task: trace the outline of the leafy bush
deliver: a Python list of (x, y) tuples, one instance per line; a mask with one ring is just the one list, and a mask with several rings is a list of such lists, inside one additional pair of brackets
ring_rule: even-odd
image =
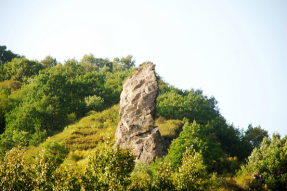
[(204, 163), (210, 167), (218, 160), (222, 154), (222, 150), (220, 148), (220, 144), (212, 140), (209, 135), (210, 129), (213, 127), (208, 125), (204, 126), (198, 124), (194, 121), (193, 123), (189, 123), (188, 120), (184, 120), (185, 124), (183, 127), (183, 131), (181, 132), (179, 137), (173, 140), (170, 147), (168, 155), (166, 156), (164, 160), (171, 164), (172, 168), (175, 169), (181, 166), (181, 161), (186, 150), (188, 148), (192, 145), (195, 151), (201, 153), (203, 157)]
[(22, 58), (15, 58), (8, 62), (3, 65), (3, 68), (5, 72), (4, 79), (8, 80), (10, 79), (18, 81), (22, 81), (22, 82), (27, 80), (27, 78), (38, 74), (40, 70), (44, 69), (43, 65), (41, 64), (37, 61), (33, 61), (29, 60), (24, 57)]
[(87, 167), (85, 171), (85, 178), (84, 183), (85, 189), (90, 190), (126, 190), (130, 182), (130, 175), (133, 169), (135, 164), (134, 159), (135, 161), (135, 156), (131, 154), (130, 150), (124, 149), (120, 149), (119, 147), (115, 147), (110, 143), (105, 143), (98, 146), (95, 150), (92, 156), (90, 156)]
[(242, 170), (238, 174), (238, 176), (245, 176), (245, 173), (249, 173), (257, 171), (262, 174), (268, 187), (273, 190), (286, 190), (287, 186), (287, 135), (281, 141), (279, 135), (273, 134), (272, 141), (266, 137), (264, 138), (260, 148), (255, 148), (248, 159), (248, 163), (242, 167)]
[(20, 145), (18, 148), (14, 148), (6, 153), (6, 157), (5, 155), (4, 161), (0, 161), (0, 190), (32, 190), (33, 186), (32, 184), (33, 179), (31, 174), (32, 172), (31, 171), (25, 163), (25, 149), (23, 149)]
[(47, 141), (42, 145), (43, 149), (40, 153), (41, 156), (41, 154), (43, 155), (48, 159), (56, 164), (61, 164), (67, 156), (69, 152), (69, 149), (63, 145), (65, 145), (65, 143), (63, 142), (60, 143), (52, 141)]
[(100, 107), (103, 103), (104, 102), (102, 98), (98, 96), (94, 95), (95, 96), (91, 96), (85, 97), (85, 102), (88, 108), (92, 109), (90, 110), (95, 110)]
[(152, 177), (152, 173), (150, 169), (150, 166), (147, 165), (143, 162), (137, 162), (133, 171), (131, 174), (131, 182), (128, 188), (128, 190), (135, 191), (144, 191), (149, 190), (151, 189)]
[(203, 159), (202, 155), (194, 150), (192, 146), (186, 150), (182, 159), (182, 165), (179, 169), (179, 171), (175, 173), (175, 182), (177, 190), (204, 190), (207, 186), (207, 181), (206, 183), (207, 178), (207, 174), (206, 167), (203, 163)]
[(157, 101), (157, 116), (162, 116), (167, 119), (178, 119), (182, 120), (184, 117), (190, 119), (191, 121), (196, 120), (200, 124), (204, 125), (213, 119), (219, 116), (219, 111), (217, 107), (217, 102), (214, 97), (209, 98), (205, 97), (200, 89), (196, 91), (192, 90), (183, 92), (178, 90), (172, 87), (171, 90), (158, 96)]
[(152, 186), (151, 190), (175, 190), (175, 185), (174, 185), (172, 169), (170, 163), (168, 163), (164, 161), (160, 158), (158, 158), (154, 161), (156, 162), (151, 163), (152, 179)]

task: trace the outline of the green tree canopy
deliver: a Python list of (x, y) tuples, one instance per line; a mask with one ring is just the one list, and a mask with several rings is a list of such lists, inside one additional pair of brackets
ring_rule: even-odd
[(181, 132), (179, 137), (172, 141), (168, 154), (165, 158), (165, 161), (171, 163), (173, 170), (181, 166), (181, 162), (183, 157), (183, 153), (185, 153), (186, 149), (192, 146), (195, 150), (197, 152), (201, 153), (203, 157), (204, 163), (210, 167), (212, 166), (214, 162), (218, 160), (222, 154), (222, 151), (220, 147), (220, 143), (216, 142), (213, 138), (214, 135), (210, 133), (213, 127), (209, 125), (202, 125), (198, 124), (194, 121), (193, 123), (189, 123), (188, 120), (185, 120), (185, 124), (183, 127), (183, 131)]
[(25, 81), (27, 78), (38, 74), (40, 70), (41, 70), (44, 68), (42, 64), (37, 61), (33, 61), (29, 60), (24, 57), (22, 58), (15, 58), (11, 60), (13, 61), (8, 62), (3, 65), (3, 70), (5, 74), (3, 74), (0, 78), (3, 80), (8, 80), (10, 79), (18, 81)]
[(41, 64), (46, 68), (50, 68), (57, 65), (57, 61), (54, 57), (53, 59), (50, 55), (45, 58), (46, 59), (41, 60)]
[(245, 172), (258, 172), (262, 174), (265, 181), (269, 188), (273, 190), (286, 190), (287, 186), (287, 136), (280, 140), (280, 136), (277, 134), (273, 134), (271, 141), (266, 137), (264, 138), (260, 148), (255, 147), (250, 156), (246, 165), (242, 167), (242, 170), (237, 174), (241, 175)]
[(252, 149), (256, 147), (259, 148), (260, 148), (261, 142), (262, 142), (264, 137), (265, 137), (269, 138), (267, 137), (269, 136), (267, 131), (263, 129), (259, 126), (257, 127), (253, 127), (252, 124), (249, 124), (248, 128), (245, 132), (245, 137), (248, 142), (252, 145)]
[(4, 63), (12, 61), (13, 58), (21, 58), (21, 56), (17, 54), (15, 54), (10, 50), (5, 50), (8, 48), (4, 45), (2, 46), (0, 46), (0, 65), (3, 65)]

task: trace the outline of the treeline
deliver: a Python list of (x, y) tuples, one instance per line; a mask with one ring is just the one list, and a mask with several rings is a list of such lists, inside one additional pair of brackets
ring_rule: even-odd
[(49, 55), (41, 62), (28, 60), (24, 57), (20, 58), (16, 57), (11, 60), (4, 63), (1, 67), (0, 80), (0, 91), (1, 95), (0, 116), (1, 122), (0, 130), (1, 134), (0, 147), (2, 156), (8, 150), (20, 144), (27, 146), (35, 146), (42, 142), (47, 136), (50, 136), (60, 131), (67, 125), (73, 123), (91, 110), (95, 110), (99, 111), (118, 103), (120, 98), (120, 94), (122, 89), (122, 82), (128, 75), (134, 66), (134, 62), (130, 56), (121, 59), (117, 58), (112, 62), (107, 59), (96, 58), (91, 54), (84, 56), (80, 62), (74, 59), (68, 60), (63, 64), (59, 63)]
[[(79, 190), (258, 190), (287, 190), (287, 149), (286, 136), (282, 140), (277, 133), (270, 139), (268, 132), (260, 127), (254, 127), (250, 124), (245, 131), (227, 123), (225, 119), (221, 114), (215, 98), (205, 96), (201, 90), (181, 90), (170, 85), (157, 75), (160, 93), (157, 99), (157, 123), (164, 134), (164, 141), (170, 143), (167, 155), (148, 166), (142, 163), (134, 164), (134, 157), (129, 150), (123, 150), (113, 147), (114, 136), (105, 132), (116, 130), (118, 111), (109, 108), (119, 103), (123, 82), (137, 70), (132, 56), (116, 58), (112, 61), (108, 59), (97, 58), (92, 54), (84, 56), (80, 62), (74, 59), (67, 60), (63, 65), (49, 55), (43, 61), (30, 60), (6, 50), (6, 46), (1, 46), (0, 89), (0, 160), (0, 190)], [(67, 133), (73, 139), (80, 135), (84, 138), (78, 140), (77, 151), (71, 152), (76, 148), (63, 142), (51, 141), (51, 137), (61, 134), (67, 139)], [(80, 145), (85, 142), (85, 137), (92, 141), (93, 136), (102, 137), (95, 149), (89, 150), (81, 149)], [(74, 161), (73, 165), (68, 163)], [(79, 166), (81, 162), (85, 164)]]

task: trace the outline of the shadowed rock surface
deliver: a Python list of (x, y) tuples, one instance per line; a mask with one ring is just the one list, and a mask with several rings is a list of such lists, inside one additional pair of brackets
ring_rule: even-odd
[(158, 95), (158, 86), (154, 70), (155, 65), (149, 61), (144, 67), (138, 69), (138, 70), (134, 75), (127, 79), (127, 80), (123, 86), (123, 90), (121, 94), (120, 102), (119, 123), (116, 132), (115, 136), (116, 144), (119, 144), (120, 147), (131, 147), (133, 151), (136, 156), (136, 161), (142, 161), (149, 165), (157, 156), (162, 158), (162, 139), (158, 127), (154, 126), (154, 123), (156, 111), (156, 99)]

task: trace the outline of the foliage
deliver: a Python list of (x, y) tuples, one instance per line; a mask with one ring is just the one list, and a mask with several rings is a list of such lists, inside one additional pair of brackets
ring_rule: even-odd
[(22, 84), (23, 83), (12, 80), (6, 80), (2, 82), (0, 82), (0, 133), (1, 135), (4, 131), (5, 127), (5, 114), (9, 112), (11, 109), (11, 103), (9, 100), (9, 96), (12, 94), (16, 93), (19, 88), (20, 88)]
[(204, 159), (204, 163), (210, 167), (219, 159), (222, 154), (222, 150), (220, 148), (220, 144), (212, 140), (212, 134), (210, 134), (210, 131), (213, 127), (209, 125), (203, 126), (194, 122), (189, 124), (188, 120), (185, 120), (185, 124), (183, 127), (183, 131), (181, 132), (179, 137), (174, 140), (171, 144), (168, 154), (165, 158), (165, 161), (171, 163), (172, 168), (175, 169), (182, 165), (181, 161), (183, 157), (183, 153), (185, 152), (188, 147), (192, 146), (198, 152), (202, 154)]
[(204, 190), (208, 187), (207, 178), (207, 170), (204, 164), (202, 155), (194, 150), (192, 146), (188, 148), (183, 154), (183, 158), (181, 160), (181, 165), (175, 170), (171, 170), (173, 169), (170, 163), (164, 160), (158, 158), (151, 164), (150, 169), (145, 170), (146, 177), (149, 177), (148, 174), (151, 175), (152, 179), (151, 187), (146, 186), (145, 188), (149, 188), (151, 190)]
[(30, 77), (38, 74), (40, 70), (41, 70), (44, 68), (42, 64), (37, 61), (33, 61), (29, 60), (24, 57), (22, 58), (15, 58), (11, 61), (4, 64), (3, 67), (4, 76), (0, 77), (1, 78), (4, 80), (8, 80), (10, 79), (18, 81), (26, 81), (28, 77)]
[(7, 152), (4, 161), (0, 161), (0, 190), (52, 190), (80, 190), (80, 185), (78, 182), (79, 174), (66, 166), (60, 166), (45, 153), (45, 151), (41, 152), (36, 158), (32, 159), (27, 158), (25, 153), (25, 149), (21, 147), (13, 148), (11, 151)]
[(94, 95), (95, 96), (91, 96), (85, 97), (85, 102), (87, 107), (92, 110), (97, 110), (97, 108), (99, 108), (103, 103), (104, 102), (102, 98), (98, 96)]
[(99, 68), (100, 68), (99, 64), (93, 54), (89, 54), (91, 55), (84, 55), (82, 59), (79, 64), (84, 67), (84, 68), (86, 72), (97, 71), (99, 72)]
[[(79, 76), (81, 69), (74, 60), (67, 60), (65, 66), (59, 65), (48, 70), (45, 70), (33, 79), (31, 79), (27, 85), (22, 86), (18, 93), (12, 96), (11, 99), (14, 107), (10, 112), (6, 114), (6, 131), (2, 136), (7, 137), (10, 132), (14, 134), (23, 131), (27, 132), (31, 140), (25, 144), (36, 145), (41, 142), (43, 138), (55, 131), (61, 129), (66, 125), (84, 114), (91, 109), (98, 109), (103, 101), (100, 97), (103, 91), (103, 80), (101, 75), (97, 73), (87, 73)], [(84, 99), (89, 96), (92, 96), (88, 103), (88, 107)], [(13, 144), (13, 140), (9, 139), (12, 141), (12, 146), (17, 144)]]
[(46, 68), (50, 68), (56, 66), (57, 65), (57, 61), (54, 57), (53, 59), (50, 55), (48, 56), (46, 56), (46, 58), (42, 60), (41, 59), (41, 64)]
[(192, 146), (186, 150), (183, 156), (182, 161), (182, 165), (179, 169), (179, 170), (180, 171), (175, 173), (175, 179), (178, 191), (179, 190), (203, 190), (206, 188), (207, 184), (206, 180), (207, 178), (207, 174), (206, 167), (203, 163), (203, 159), (201, 154), (195, 151)]
[(105, 77), (105, 93), (103, 97), (105, 101), (105, 103), (109, 106), (111, 106), (115, 104), (118, 104), (120, 100), (120, 95), (122, 91), (123, 85), (124, 80), (127, 78), (130, 72), (131, 71), (128, 70), (124, 71), (118, 71), (111, 73), (111, 72), (106, 74)]
[(47, 158), (52, 161), (56, 164), (61, 164), (64, 160), (69, 152), (69, 149), (64, 146), (64, 142), (58, 143), (59, 142), (47, 141), (42, 145), (43, 149), (40, 153), (41, 154), (42, 154)]
[(240, 169), (240, 167), (241, 163), (238, 161), (237, 157), (231, 157), (224, 154), (224, 155), (220, 157), (220, 159), (215, 166), (215, 169), (218, 174), (223, 174), (227, 176), (232, 176), (236, 174), (234, 173)]
[(130, 181), (130, 174), (134, 168), (134, 164), (135, 156), (132, 155), (129, 150), (124, 149), (120, 149), (118, 146), (113, 148), (111, 143), (105, 143), (107, 144), (100, 145), (96, 148), (94, 153), (89, 159), (88, 165), (85, 171), (85, 178), (84, 183), (85, 189), (90, 190), (126, 190), (127, 187)]
[(137, 191), (144, 191), (149, 190), (151, 189), (152, 177), (151, 171), (149, 166), (148, 165), (140, 161), (135, 164), (135, 167), (132, 173), (131, 174), (131, 183), (128, 188), (128, 190)]
[(159, 127), (160, 132), (163, 139), (167, 139), (172, 140), (178, 137), (181, 131), (182, 131), (183, 123), (181, 120), (167, 120), (163, 117), (160, 116), (160, 117), (156, 119), (155, 124), (155, 125)]
[(287, 186), (287, 144), (286, 139), (287, 141), (287, 136), (280, 140), (280, 135), (273, 134), (272, 140), (268, 140), (267, 137), (264, 138), (260, 148), (255, 147), (248, 159), (248, 163), (244, 166), (242, 168), (238, 175), (243, 177), (245, 172), (249, 173), (258, 170), (259, 173), (262, 174), (268, 187), (273, 190), (286, 190)]
[[(134, 167), (134, 161), (135, 157), (131, 154), (129, 150), (116, 148), (112, 147), (111, 143), (100, 144), (99, 146), (89, 158), (89, 162), (83, 175), (71, 167), (71, 165), (67, 164), (60, 165), (59, 161), (55, 160), (57, 157), (61, 159), (61, 152), (64, 148), (59, 144), (53, 142), (51, 146), (46, 145), (47, 148), (39, 153), (36, 158), (27, 158), (23, 147), (14, 148), (5, 155), (4, 161), (0, 161), (0, 190), (82, 190), (80, 189), (89, 190), (93, 189), (100, 190), (125, 190), (130, 183), (130, 174)], [(53, 152), (57, 152), (57, 154), (53, 156)]]
[[(50, 142), (54, 142), (61, 143), (62, 141), (62, 145), (68, 148), (71, 154), (76, 151), (80, 152), (90, 150), (94, 148), (101, 142), (106, 138), (107, 139), (113, 140), (116, 129), (118, 122), (119, 104), (108, 109), (101, 112), (90, 112), (91, 114), (83, 118), (74, 124), (66, 126), (63, 131), (53, 136), (46, 138), (45, 142), (36, 147), (32, 147), (26, 152), (31, 156), (36, 155), (37, 152), (42, 149)], [(76, 155), (81, 158), (85, 158), (82, 154), (78, 154), (74, 153)]]
[[(11, 52), (6, 50), (6, 46), (0, 46), (0, 160), (0, 190), (270, 190), (286, 190), (287, 174), (286, 137), (281, 140), (279, 135), (274, 135), (272, 140), (268, 140), (268, 132), (260, 127), (248, 126), (247, 130), (241, 130), (226, 122), (225, 118), (221, 115), (215, 98), (204, 96), (202, 90), (182, 90), (168, 84), (156, 73), (160, 93), (157, 99), (157, 118), (154, 123), (159, 128), (166, 147), (171, 142), (168, 154), (163, 158), (156, 159), (151, 165), (140, 163), (134, 164), (134, 157), (129, 150), (123, 149), (113, 145), (114, 137), (118, 122), (120, 96), (125, 80), (145, 64), (136, 67), (132, 56), (116, 58), (111, 61), (107, 58), (96, 58), (93, 54), (85, 55), (80, 62), (74, 59), (70, 59), (61, 64), (54, 58), (48, 56), (40, 62), (27, 59)], [(264, 177), (259, 182), (257, 177)]]
[(58, 191), (67, 190), (71, 190), (80, 191), (83, 186), (82, 185), (83, 179), (83, 175), (77, 170), (79, 169), (74, 169), (71, 164), (64, 164), (59, 167), (53, 172), (53, 176), (55, 177), (54, 181), (52, 185), (52, 190)]
[(152, 178), (152, 190), (175, 190), (175, 186), (173, 180), (173, 176), (171, 164), (164, 161), (160, 158), (157, 158), (154, 163), (151, 164)]
[(269, 190), (267, 184), (264, 183), (264, 181), (258, 181), (256, 176), (261, 174), (257, 171), (259, 170), (257, 168), (256, 170), (248, 172), (239, 172), (241, 175), (239, 177), (235, 177), (234, 179), (239, 187), (245, 190), (254, 190), (265, 191)]
[(14, 58), (20, 58), (21, 56), (17, 54), (15, 54), (10, 50), (5, 50), (8, 48), (4, 45), (2, 46), (0, 46), (0, 65), (2, 65), (7, 62), (9, 62)]
[(213, 97), (209, 98), (203, 95), (203, 90), (195, 90), (191, 89), (190, 91), (187, 90), (183, 91), (179, 89), (175, 88), (162, 80), (158, 75), (157, 77), (159, 84), (159, 88), (160, 94), (157, 99), (157, 117), (161, 116), (167, 119), (178, 119), (182, 120), (184, 117), (192, 121), (195, 120), (198, 124), (202, 125), (206, 125), (208, 124), (214, 128), (209, 129), (211, 138), (214, 142), (220, 142), (220, 148), (229, 155), (233, 157), (237, 157), (239, 161), (244, 161), (250, 154), (252, 150), (252, 144), (250, 144), (250, 137), (246, 139), (245, 133), (236, 128), (232, 125), (227, 124), (225, 119), (221, 115), (217, 106), (217, 100)]
[(8, 152), (6, 154), (4, 161), (0, 161), (0, 190), (32, 190), (32, 182), (31, 173), (27, 166), (27, 165), (24, 164), (25, 158), (24, 154), (25, 150), (21, 147), (17, 147), (19, 148), (14, 148)]
[(262, 142), (264, 137), (265, 137), (269, 138), (267, 137), (269, 136), (267, 131), (263, 129), (259, 126), (257, 127), (253, 127), (251, 123), (248, 127), (248, 128), (245, 132), (245, 137), (248, 142), (252, 145), (252, 149), (256, 148), (254, 147), (260, 148), (261, 142)]
[(201, 90), (194, 91), (194, 90), (182, 92), (183, 91), (170, 87), (171, 90), (158, 96), (157, 101), (157, 115), (165, 117), (167, 119), (182, 119), (185, 117), (191, 120), (191, 121), (196, 120), (200, 124), (205, 124), (209, 121), (216, 118), (219, 114), (218, 108), (216, 106), (217, 102), (214, 97), (208, 98), (203, 95)]
[(118, 58), (114, 58), (113, 65), (113, 71), (115, 72), (119, 71), (123, 71), (128, 70), (134, 67), (135, 65), (135, 61), (133, 60), (133, 56), (129, 55), (125, 58), (124, 57), (120, 59)]

